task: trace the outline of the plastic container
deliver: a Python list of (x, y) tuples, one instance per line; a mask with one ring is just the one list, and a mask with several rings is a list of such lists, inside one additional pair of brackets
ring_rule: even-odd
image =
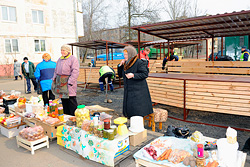
[(204, 158), (204, 153), (203, 144), (198, 144), (197, 147), (197, 156), (200, 158)]
[(231, 144), (235, 144), (237, 141), (237, 131), (234, 129), (230, 127), (228, 127), (227, 130), (226, 134), (227, 138), (227, 142)]
[(15, 118), (10, 118), (6, 120), (7, 126), (7, 127), (11, 127), (21, 124), (21, 117), (13, 117)]
[(85, 106), (86, 105), (80, 105), (78, 106), (77, 107), (77, 108), (75, 112), (77, 127), (81, 128), (81, 126), (84, 120), (90, 120), (90, 116), (89, 111)]

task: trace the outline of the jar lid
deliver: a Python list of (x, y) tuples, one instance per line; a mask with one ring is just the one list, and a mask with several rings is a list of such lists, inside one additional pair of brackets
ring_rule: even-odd
[(197, 144), (198, 149), (199, 148), (203, 148), (203, 144)]
[(111, 122), (109, 121), (111, 120), (107, 119), (102, 120), (105, 122)]
[(103, 129), (102, 128), (98, 128), (98, 131), (102, 131)]
[(113, 133), (115, 131), (112, 129), (107, 130), (108, 133)]
[(80, 109), (84, 108), (86, 106), (84, 105), (78, 105), (77, 108)]

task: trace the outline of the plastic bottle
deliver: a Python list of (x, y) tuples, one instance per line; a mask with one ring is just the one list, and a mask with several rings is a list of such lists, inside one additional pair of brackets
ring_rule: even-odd
[(48, 105), (49, 104), (46, 104), (45, 109), (46, 113), (47, 111), (47, 117), (49, 115), (50, 111)]
[(203, 158), (204, 157), (204, 153), (203, 144), (198, 144), (197, 147), (197, 155), (199, 158)]

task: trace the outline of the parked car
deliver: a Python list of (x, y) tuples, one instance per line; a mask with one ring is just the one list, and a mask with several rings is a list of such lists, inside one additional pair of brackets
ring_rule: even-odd
[[(220, 51), (216, 53), (214, 53), (214, 61), (235, 61), (235, 57), (231, 57), (227, 55), (226, 54), (224, 49), (223, 54), (223, 56), (221, 56), (221, 51)], [(209, 61), (212, 61), (212, 54), (210, 54), (209, 57)]]
[[(124, 59), (124, 54), (122, 53), (113, 53), (113, 60), (120, 60)], [(106, 61), (106, 54), (102, 54), (100, 55), (97, 56), (97, 61)], [(95, 59), (92, 59), (91, 62), (93, 65), (94, 68), (95, 66)], [(110, 52), (108, 60), (112, 60), (112, 55)]]
[(88, 59), (93, 59), (94, 57), (95, 56), (91, 53), (88, 53), (86, 57)]

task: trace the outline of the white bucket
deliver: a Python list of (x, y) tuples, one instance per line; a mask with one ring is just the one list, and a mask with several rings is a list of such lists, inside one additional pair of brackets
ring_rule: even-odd
[(140, 132), (144, 131), (144, 127), (143, 118), (142, 116), (134, 116), (130, 118), (130, 125), (129, 130), (133, 132)]
[(238, 142), (237, 142), (233, 144), (228, 143), (226, 138), (222, 138), (217, 140), (218, 153), (218, 157), (219, 161), (222, 161), (224, 165), (225, 164), (228, 167), (235, 167), (237, 162), (237, 151), (239, 146)]

